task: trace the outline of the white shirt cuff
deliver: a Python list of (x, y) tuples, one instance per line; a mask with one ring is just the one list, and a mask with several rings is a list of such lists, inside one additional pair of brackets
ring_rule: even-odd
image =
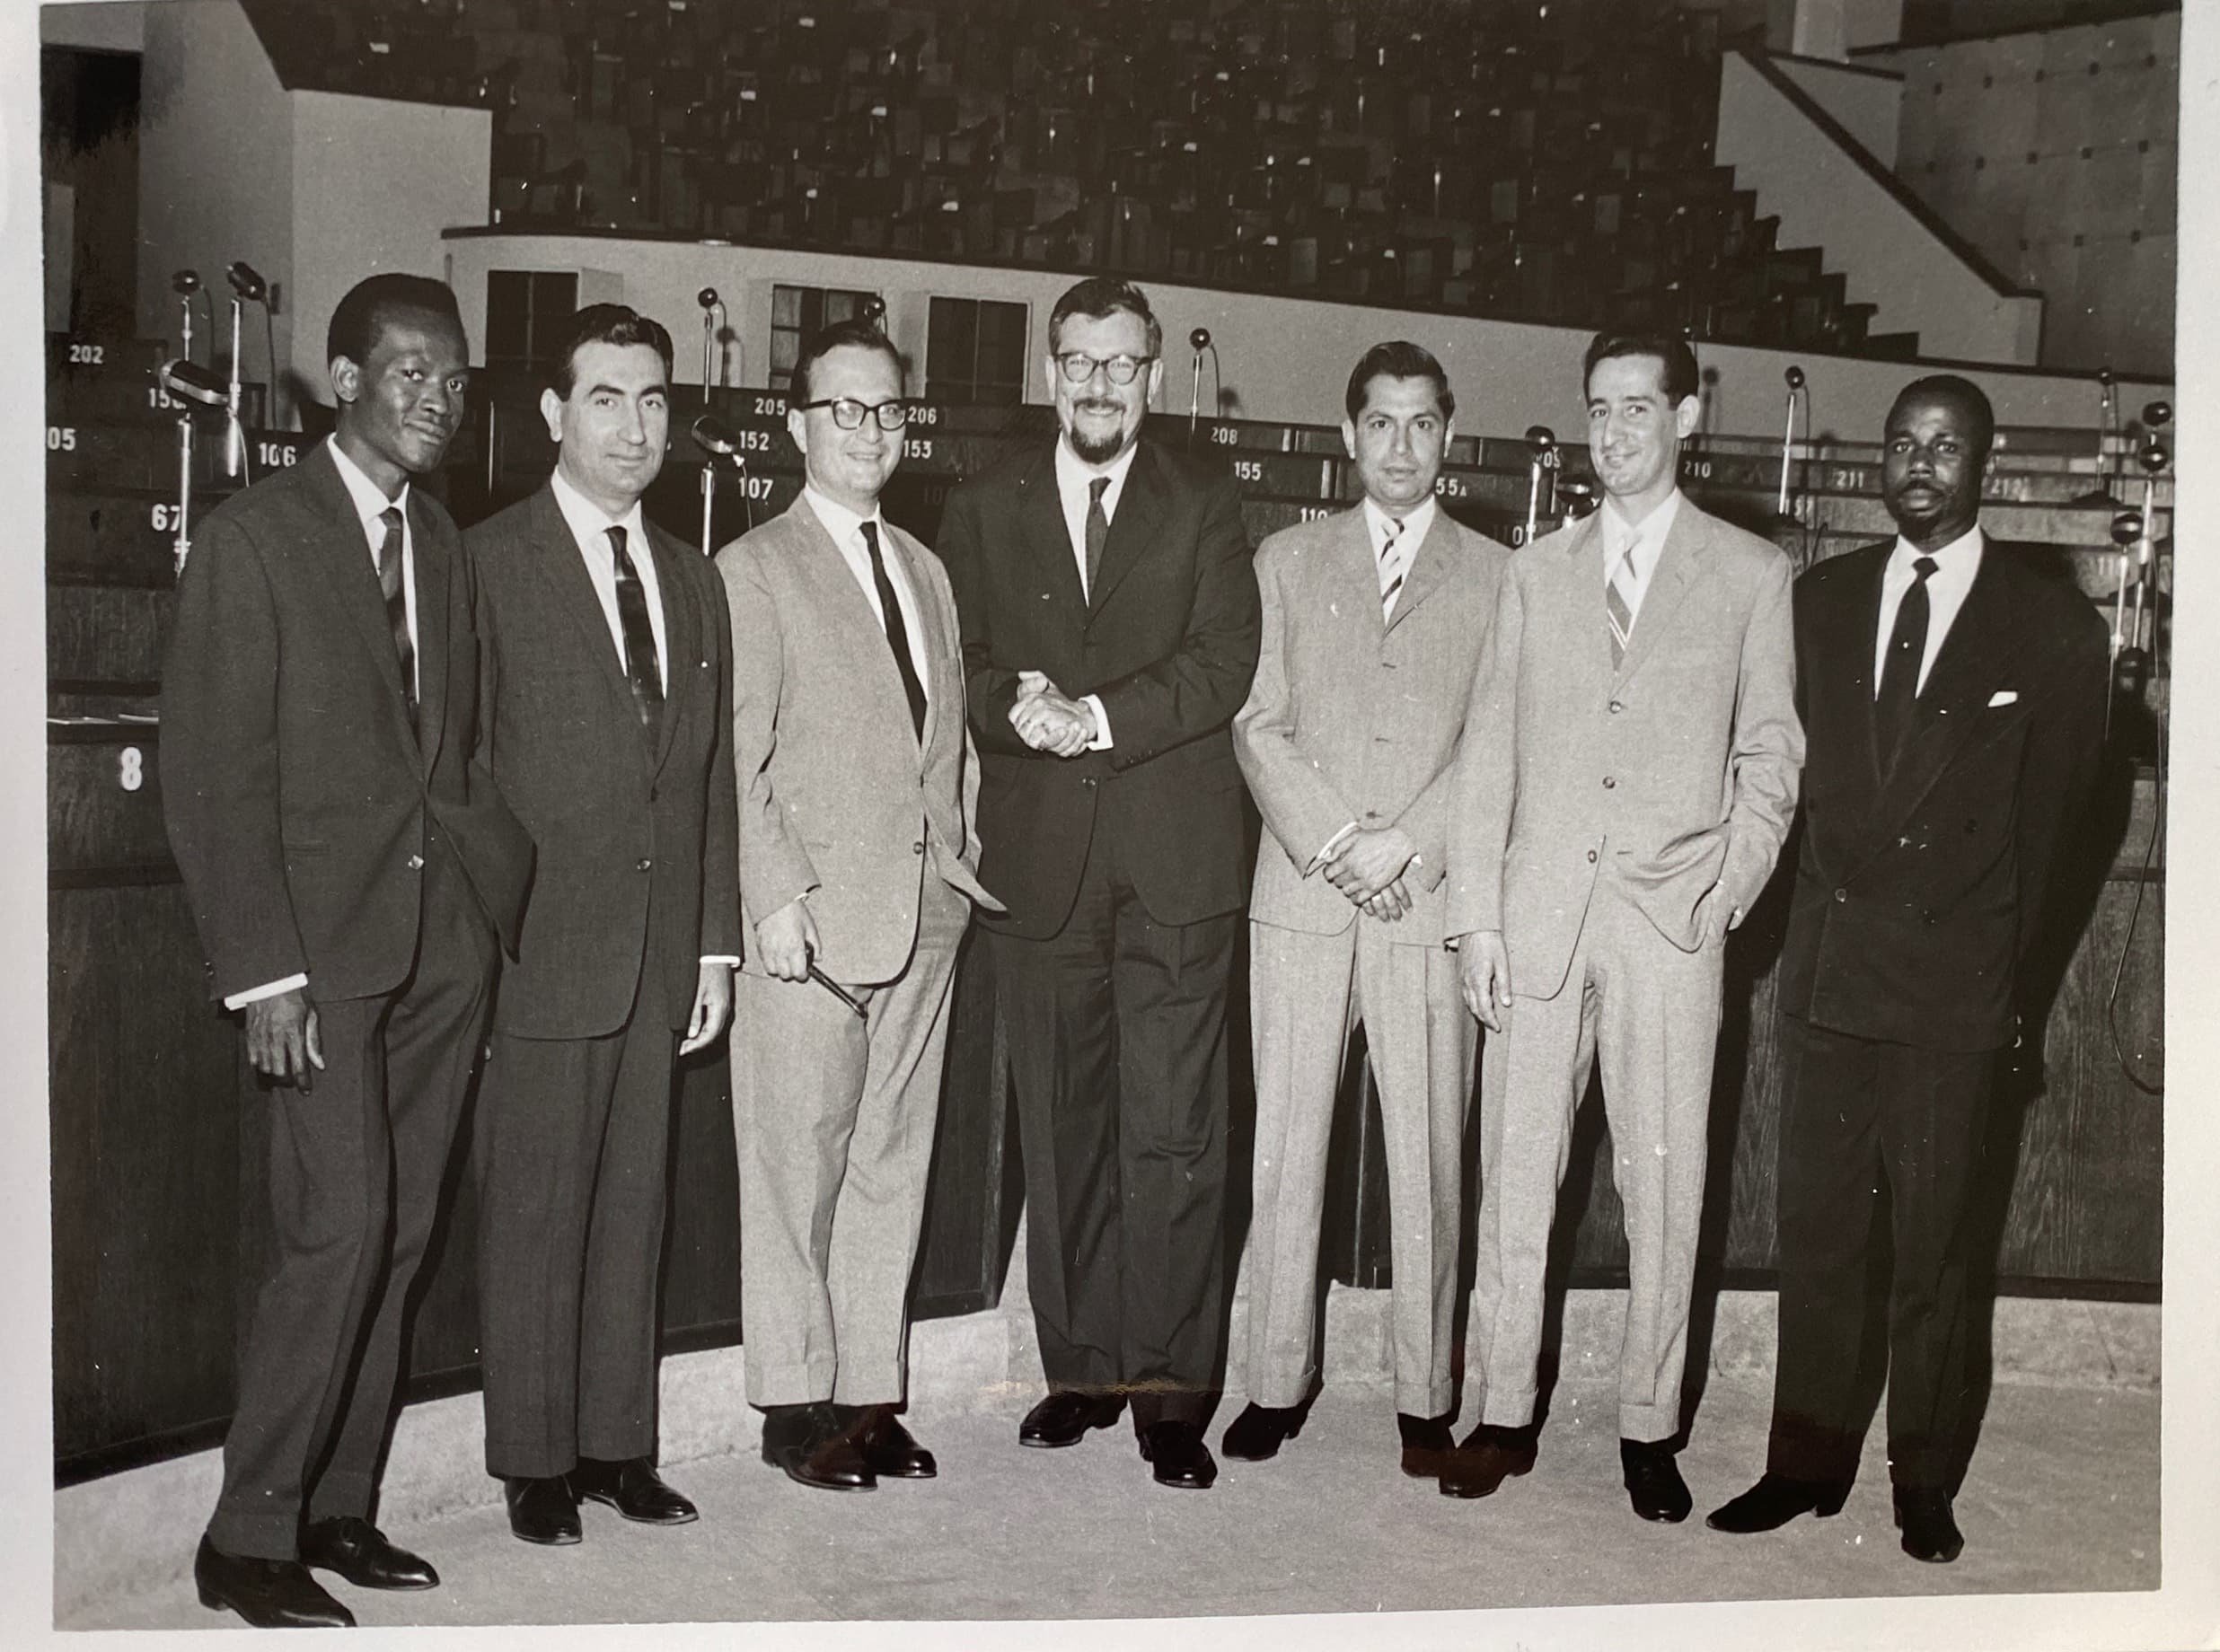
[(1310, 875), (1330, 860), (1344, 842), (1359, 830), (1356, 821), (1351, 821), (1334, 834), (1317, 852), (1304, 871), (1305, 877)]
[(1089, 743), (1087, 749), (1090, 751), (1102, 751), (1111, 749), (1114, 744), (1106, 713), (1097, 695), (1082, 696), (1081, 703), (1090, 707), (1094, 715), (1098, 733)]
[(742, 961), (738, 956), (718, 955), (704, 955), (698, 961), (702, 964), (721, 964), (736, 968), (740, 966)]
[(251, 1003), (272, 997), (307, 985), (308, 978), (305, 973), (296, 973), (284, 979), (253, 989), (226, 997), (224, 1001), (226, 1010), (237, 1010)]

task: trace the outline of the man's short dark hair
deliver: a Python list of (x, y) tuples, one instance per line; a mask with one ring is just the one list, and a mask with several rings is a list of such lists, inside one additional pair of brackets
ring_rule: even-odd
[(1456, 401), (1445, 372), (1436, 356), (1423, 347), (1403, 339), (1376, 343), (1360, 359), (1350, 375), (1344, 398), (1347, 415), (1352, 424), (1363, 409), (1371, 381), (1378, 377), (1429, 379), (1434, 386), (1440, 415), (1445, 425), (1453, 417)]
[(443, 280), (403, 272), (382, 272), (359, 281), (341, 298), (330, 321), (327, 336), (327, 363), (344, 356), (360, 365), (365, 364), (392, 315), (403, 312), (435, 316), (451, 322), (460, 333), (463, 329), (455, 294)]
[(857, 317), (824, 326), (804, 340), (791, 372), (789, 406), (798, 406), (814, 399), (809, 378), (815, 363), (833, 350), (843, 347), (857, 347), (879, 352), (895, 366), (898, 381), (906, 387), (906, 365), (900, 352), (884, 332), (872, 322)]
[(1889, 421), (1893, 423), (1897, 410), (1914, 399), (1933, 399), (1954, 400), (1970, 416), (1981, 456), (1986, 457), (1993, 448), (1995, 427), (1993, 406), (1983, 390), (1973, 382), (1957, 374), (1931, 374), (1914, 380), (1900, 390), (1890, 407)]
[(1147, 331), (1147, 354), (1152, 360), (1161, 356), (1162, 330), (1143, 291), (1132, 283), (1112, 277), (1089, 277), (1074, 285), (1060, 297), (1052, 310), (1048, 330), (1049, 354), (1059, 351), (1063, 321), (1074, 315), (1100, 320), (1120, 312), (1132, 313), (1145, 321)]
[(542, 382), (566, 401), (576, 386), (575, 363), (578, 350), (594, 342), (625, 347), (645, 346), (655, 348), (663, 364), (667, 385), (673, 376), (674, 363), (674, 345), (668, 331), (659, 323), (624, 304), (605, 303), (586, 305), (576, 312), (559, 331), (541, 367)]
[(1663, 366), (1663, 386), (1668, 400), (1674, 406), (1700, 393), (1701, 381), (1695, 353), (1685, 338), (1663, 332), (1605, 330), (1595, 335), (1583, 357), (1582, 388), (1584, 400), (1595, 369), (1606, 359), (1634, 356), (1649, 356), (1660, 359)]

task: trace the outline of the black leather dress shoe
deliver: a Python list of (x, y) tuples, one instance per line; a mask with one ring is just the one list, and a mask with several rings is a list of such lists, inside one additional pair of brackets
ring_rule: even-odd
[(1034, 1406), (1020, 1424), (1019, 1439), (1022, 1446), (1056, 1449), (1078, 1444), (1088, 1429), (1106, 1428), (1115, 1422), (1123, 1410), (1124, 1400), (1117, 1395), (1091, 1395), (1070, 1391), (1053, 1393)]
[(1240, 1461), (1259, 1462), (1274, 1458), (1284, 1441), (1298, 1437), (1306, 1416), (1304, 1407), (1266, 1407), (1251, 1402), (1227, 1428), (1220, 1447), (1226, 1456)]
[(522, 1541), (546, 1545), (569, 1545), (583, 1541), (577, 1499), (564, 1476), (506, 1477), (502, 1482), (512, 1533)]
[(433, 1567), (421, 1558), (389, 1542), (368, 1520), (352, 1516), (310, 1523), (303, 1531), (299, 1557), (304, 1565), (337, 1573), (360, 1587), (386, 1590), (424, 1590), (437, 1587), (440, 1579)]
[(873, 1489), (877, 1483), (876, 1476), (829, 1401), (800, 1404), (766, 1407), (762, 1452), (764, 1462), (780, 1469), (795, 1482), (816, 1489), (848, 1491)]
[(1664, 1523), (1678, 1523), (1687, 1518), (1693, 1507), (1692, 1498), (1668, 1442), (1640, 1442), (1621, 1438), (1620, 1450), (1624, 1481), (1634, 1512), (1645, 1520)]
[(614, 1463), (582, 1457), (568, 1477), (572, 1492), (580, 1499), (589, 1499), (610, 1507), (627, 1520), (660, 1525), (689, 1524), (699, 1518), (695, 1505), (664, 1481), (654, 1466), (644, 1457)]
[(1141, 1456), (1151, 1464), (1155, 1482), (1177, 1489), (1209, 1489), (1217, 1478), (1217, 1465), (1207, 1446), (1200, 1424), (1181, 1420), (1159, 1420), (1151, 1424), (1139, 1440)]
[(1400, 1468), (1405, 1476), (1423, 1479), (1437, 1479), (1448, 1465), (1455, 1449), (1449, 1418), (1423, 1419), (1398, 1411), (1397, 1423), (1401, 1444)]
[(882, 1478), (921, 1480), (937, 1477), (937, 1463), (932, 1453), (919, 1444), (888, 1406), (865, 1407), (850, 1424), (850, 1436), (873, 1475)]
[(1526, 1474), (1532, 1469), (1537, 1454), (1536, 1431), (1531, 1424), (1515, 1428), (1483, 1423), (1476, 1426), (1462, 1444), (1454, 1448), (1440, 1476), (1439, 1489), (1442, 1495), (1464, 1498), (1476, 1498), (1492, 1495), (1506, 1478)]
[(303, 1563), (229, 1555), (216, 1549), (205, 1534), (195, 1557), (194, 1576), (200, 1602), (209, 1609), (235, 1611), (249, 1625), (259, 1628), (324, 1627), (352, 1628), (356, 1621), (352, 1614), (313, 1577)]
[(1713, 1529), (1742, 1535), (1773, 1530), (1808, 1512), (1824, 1519), (1839, 1513), (1847, 1497), (1848, 1486), (1836, 1482), (1795, 1480), (1766, 1472), (1754, 1486), (1708, 1515), (1706, 1524)]
[(1895, 1525), (1901, 1530), (1901, 1546), (1905, 1553), (1922, 1561), (1940, 1564), (1952, 1562), (1963, 1550), (1963, 1537), (1954, 1521), (1951, 1495), (1943, 1489), (1897, 1487), (1893, 1494)]

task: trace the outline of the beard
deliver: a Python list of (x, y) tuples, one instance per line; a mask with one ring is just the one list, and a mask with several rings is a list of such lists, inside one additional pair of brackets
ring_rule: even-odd
[(1118, 416), (1123, 413), (1123, 406), (1075, 403), (1073, 409), (1074, 416), (1067, 430), (1067, 437), (1074, 453), (1088, 464), (1100, 466), (1117, 457), (1126, 446), (1129, 439), (1121, 417), (1104, 435), (1088, 435), (1078, 416), (1080, 412), (1091, 410)]

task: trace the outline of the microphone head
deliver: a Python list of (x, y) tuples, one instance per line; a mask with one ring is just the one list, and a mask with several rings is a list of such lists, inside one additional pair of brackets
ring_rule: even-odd
[(1211, 341), (1211, 335), (1206, 328), (1198, 327), (1191, 330), (1189, 340), (1192, 349), (1199, 353), (1210, 347)]
[(229, 402), (228, 384), (212, 371), (181, 358), (166, 362), (156, 372), (162, 389), (175, 398), (216, 407), (227, 407)]
[(2145, 404), (2142, 411), (2142, 420), (2147, 426), (2159, 427), (2170, 424), (2172, 415), (2172, 409), (2170, 402), (2163, 400), (2156, 400)]
[(2144, 523), (2142, 513), (2131, 510), (2119, 513), (2113, 517), (2110, 526), (2110, 536), (2116, 545), (2125, 547), (2136, 542), (2142, 537)]
[(2100, 385), (2108, 391), (2114, 386), (2115, 376), (2110, 366), (2100, 368), (2097, 376)]
[(697, 301), (700, 306), (706, 311), (716, 307), (720, 302), (717, 289), (712, 286), (704, 286), (697, 295)]
[(866, 321), (883, 325), (886, 306), (883, 298), (874, 295), (866, 299), (861, 308), (861, 317)]
[(1525, 440), (1540, 453), (1546, 453), (1553, 450), (1555, 444), (1555, 434), (1547, 426), (1537, 425), (1528, 428), (1525, 434)]
[(704, 414), (694, 420), (690, 431), (696, 444), (710, 454), (727, 457), (738, 457), (739, 443), (736, 433), (714, 416)]
[(1803, 390), (1806, 382), (1806, 376), (1801, 366), (1792, 365), (1785, 370), (1784, 376), (1787, 388), (1793, 391)]
[(202, 284), (197, 270), (188, 268), (179, 269), (172, 276), (170, 284), (173, 292), (181, 296), (189, 296), (199, 291)]
[(2148, 473), (2154, 475), (2165, 469), (2171, 461), (2170, 449), (2164, 442), (2154, 437), (2147, 441), (2139, 451), (2138, 461), (2142, 468)]
[(262, 277), (243, 260), (237, 260), (227, 266), (226, 276), (229, 284), (239, 297), (254, 302), (263, 302), (267, 296), (267, 286)]

